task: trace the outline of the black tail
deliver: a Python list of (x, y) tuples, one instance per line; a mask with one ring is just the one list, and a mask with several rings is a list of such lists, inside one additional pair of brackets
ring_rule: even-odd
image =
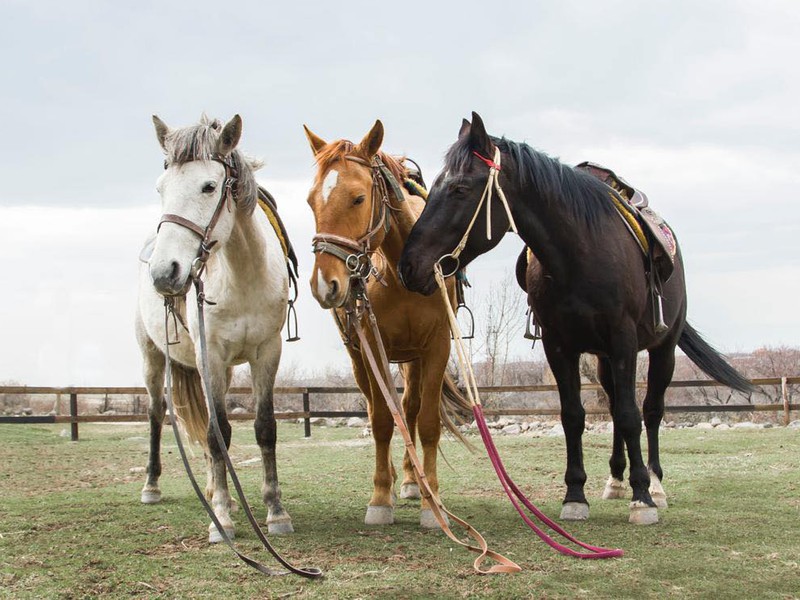
[(754, 387), (749, 381), (727, 362), (723, 355), (706, 342), (692, 326), (686, 323), (678, 344), (680, 348), (689, 358), (695, 364), (705, 373), (715, 380), (736, 390), (746, 393), (755, 391)]

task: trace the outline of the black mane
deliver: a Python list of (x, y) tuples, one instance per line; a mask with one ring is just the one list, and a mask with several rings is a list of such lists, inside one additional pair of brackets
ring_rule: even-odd
[[(503, 138), (499, 139), (492, 137), (492, 141), (500, 150), (503, 155), (503, 167), (510, 163), (509, 168), (517, 172), (520, 186), (524, 188), (533, 188), (537, 196), (546, 202), (553, 204), (561, 204), (569, 211), (569, 215), (577, 222), (581, 221), (593, 228), (599, 226), (602, 216), (613, 214), (614, 209), (609, 197), (609, 188), (593, 176), (563, 164), (558, 160), (534, 149), (524, 143), (519, 143)], [(451, 173), (460, 173), (466, 171), (475, 158), (466, 135), (451, 146), (445, 157), (445, 169)]]

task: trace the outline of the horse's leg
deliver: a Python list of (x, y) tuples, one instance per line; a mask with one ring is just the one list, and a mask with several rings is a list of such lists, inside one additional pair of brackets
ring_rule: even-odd
[[(234, 539), (234, 524), (230, 516), (231, 508), (231, 498), (228, 487), (226, 467), (223, 456), (223, 450), (220, 446), (209, 420), (209, 427), (207, 433), (208, 459), (211, 487), (211, 504), (215, 514), (229, 537)], [(207, 388), (211, 390), (214, 410), (226, 449), (230, 447), (232, 429), (228, 420), (225, 402), (228, 385), (228, 371), (226, 366), (217, 361), (209, 359), (210, 380), (207, 384)], [(212, 522), (209, 526), (209, 542), (214, 543), (221, 542), (222, 538), (215, 525)], [(213, 355), (212, 349), (209, 347), (209, 354)], [(200, 356), (197, 363), (200, 364)]]
[[(420, 383), (421, 403), (417, 425), (420, 443), (424, 452), (423, 467), (427, 480), (434, 497), (439, 497), (439, 488), (437, 466), (438, 447), (441, 435), (441, 426), (440, 407), (444, 374), (447, 366), (450, 348), (449, 334), (445, 333), (439, 337), (439, 342), (431, 344), (422, 360), (422, 378)], [(428, 500), (423, 499), (420, 520), (420, 525), (424, 528), (437, 530), (440, 526), (429, 506)]]
[[(402, 401), (405, 416), (411, 438), (416, 447), (417, 420), (420, 409), (420, 396), (421, 362), (419, 359), (402, 365), (405, 383)], [(400, 490), (400, 498), (407, 499), (417, 499), (421, 497), (419, 488), (407, 447), (404, 452), (403, 463), (403, 479)]]
[(293, 532), (291, 517), (284, 509), (281, 502), (281, 492), (278, 481), (276, 457), (276, 420), (274, 414), (274, 384), (281, 354), (281, 338), (277, 336), (264, 344), (258, 349), (256, 361), (251, 362), (251, 373), (256, 401), (256, 417), (254, 425), (256, 439), (261, 451), (264, 475), (262, 485), (262, 498), (268, 510), (267, 525), (270, 534), (284, 534)]
[[(373, 477), (373, 493), (368, 506), (365, 518), (365, 525), (386, 525), (394, 523), (394, 495), (393, 488), (396, 475), (391, 458), (391, 439), (393, 434), (394, 422), (385, 400), (381, 392), (374, 375), (371, 371), (367, 371), (366, 375), (369, 381), (369, 394), (368, 398), (369, 414), (373, 438), (375, 443), (375, 469)], [(389, 385), (393, 385), (393, 379), (389, 375), (385, 378)]]
[(584, 491), (586, 475), (583, 463), (582, 446), (582, 436), (585, 426), (585, 411), (582, 405), (580, 396), (579, 353), (567, 353), (556, 341), (555, 343), (544, 343), (545, 352), (558, 386), (561, 408), (561, 419), (565, 434), (567, 457), (567, 468), (565, 474), (565, 480), (567, 491), (564, 499), (560, 518), (564, 520), (587, 520), (589, 515), (589, 507)]
[(139, 328), (137, 323), (137, 333), (144, 360), (144, 380), (149, 396), (149, 407), (148, 411), (150, 428), (150, 441), (146, 482), (141, 493), (141, 503), (150, 504), (161, 502), (161, 493), (158, 482), (162, 470), (160, 451), (162, 428), (166, 410), (166, 405), (163, 395), (166, 361), (164, 356), (144, 331), (144, 327)]
[(626, 446), (630, 468), (629, 482), (632, 489), (632, 498), (629, 521), (635, 524), (652, 524), (658, 521), (657, 509), (649, 493), (650, 478), (641, 454), (641, 414), (636, 403), (635, 392), (635, 381), (637, 350), (637, 339), (635, 329), (632, 325), (629, 329), (622, 328), (617, 334), (612, 342), (612, 351), (609, 360), (613, 373), (615, 405), (613, 413), (614, 429), (619, 429)]
[[(626, 463), (624, 442), (621, 432), (618, 428), (613, 427), (613, 442), (612, 453), (609, 461), (610, 475), (602, 495), (602, 499), (621, 499), (626, 497), (628, 493), (627, 486), (623, 479)], [(614, 393), (613, 370), (607, 357), (598, 357), (598, 366), (597, 371), (600, 382), (609, 400), (609, 411), (613, 418), (615, 402)]]
[(643, 414), (648, 440), (648, 469), (650, 477), (650, 494), (657, 507), (664, 508), (668, 506), (665, 493), (662, 486), (663, 474), (659, 456), (659, 429), (664, 413), (664, 394), (672, 378), (675, 364), (674, 351), (674, 344), (665, 344), (649, 351), (649, 361), (647, 390), (643, 405)]

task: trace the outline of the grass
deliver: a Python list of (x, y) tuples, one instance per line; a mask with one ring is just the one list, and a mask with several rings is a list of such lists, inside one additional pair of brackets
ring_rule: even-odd
[[(443, 497), (450, 511), (470, 521), (494, 548), (518, 562), (524, 569), (521, 574), (483, 577), (472, 573), (473, 555), (437, 533), (419, 531), (417, 502), (399, 501), (395, 525), (375, 530), (362, 525), (371, 486), (372, 445), (356, 438), (356, 430), (315, 428), (311, 440), (303, 440), (301, 425), (280, 424), (279, 467), (285, 505), (294, 519), (295, 535), (272, 538), (279, 550), (297, 564), (321, 567), (327, 575), (322, 581), (308, 581), (292, 576), (267, 578), (242, 564), (225, 547), (206, 544), (208, 522), (185, 477), (173, 441), (165, 431), (163, 503), (146, 507), (138, 502), (144, 475), (130, 470), (147, 464), (147, 430), (145, 425), (81, 425), (81, 442), (70, 443), (59, 426), (0, 425), (0, 598), (92, 598), (96, 597), (187, 598), (394, 598), (800, 598), (800, 431), (780, 428), (750, 431), (664, 430), (662, 442), (669, 508), (661, 511), (659, 525), (638, 528), (627, 524), (627, 502), (598, 500), (607, 475), (610, 435), (585, 435), (585, 455), (592, 515), (589, 522), (569, 525), (567, 529), (586, 542), (625, 549), (625, 557), (609, 561), (578, 561), (554, 553), (526, 529), (504, 496), (484, 453), (472, 455), (454, 442), (443, 442), (444, 454), (456, 470), (440, 466)], [(563, 491), (563, 438), (497, 437), (497, 443), (512, 477), (547, 514), (557, 516)], [(236, 425), (233, 458), (237, 463), (258, 456), (250, 426)], [(243, 551), (271, 566), (270, 557), (259, 548), (241, 513), (236, 513), (238, 542)], [(266, 518), (258, 497), (260, 465), (249, 464), (238, 469), (259, 518)], [(198, 473), (203, 474), (202, 456), (193, 459)]]

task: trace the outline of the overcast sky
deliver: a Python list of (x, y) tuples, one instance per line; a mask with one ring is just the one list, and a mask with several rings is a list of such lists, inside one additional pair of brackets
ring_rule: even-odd
[[(156, 112), (172, 127), (193, 124), (203, 111), (225, 120), (239, 112), (245, 121), (241, 149), (267, 161), (259, 179), (275, 194), (301, 260), (301, 342), (285, 346), (285, 362), (308, 370), (348, 364), (329, 317), (311, 298), (307, 281), (313, 260), (309, 245), (314, 223), (305, 200), (315, 168), (301, 128), (304, 122), (325, 139), (360, 139), (378, 117), (386, 127), (384, 149), (416, 158), (431, 181), (464, 116), (478, 110), (491, 133), (526, 142), (571, 164), (587, 159), (609, 165), (650, 196), (652, 205), (672, 224), (683, 247), (687, 271), (690, 321), (723, 351), (747, 351), (763, 345), (798, 345), (800, 280), (800, 109), (800, 4), (795, 0), (707, 1), (410, 2), (70, 2), (6, 0), (0, 22), (3, 134), (0, 146), (0, 381), (14, 380), (32, 385), (141, 385), (140, 360), (133, 335), (137, 258), (144, 237), (155, 228), (160, 211), (154, 186), (163, 160), (149, 117)], [(510, 272), (521, 243), (509, 235), (503, 245), (472, 266), (473, 302)], [(526, 345), (520, 341), (514, 351), (524, 357)]]

